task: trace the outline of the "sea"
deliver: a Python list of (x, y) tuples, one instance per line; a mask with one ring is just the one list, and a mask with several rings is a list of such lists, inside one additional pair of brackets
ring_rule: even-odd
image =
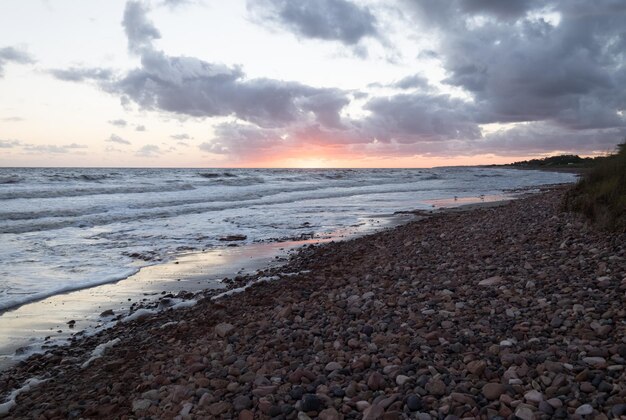
[(499, 197), (512, 197), (517, 192), (551, 184), (572, 182), (576, 178), (573, 174), (488, 167), (446, 167), (430, 169), (162, 169), (0, 168), (0, 312), (43, 298), (70, 291), (118, 281), (132, 275), (147, 265), (160, 264), (184, 254), (237, 245), (324, 237), (349, 228), (356, 230), (377, 218), (404, 211), (431, 209), (439, 203), (453, 204)]

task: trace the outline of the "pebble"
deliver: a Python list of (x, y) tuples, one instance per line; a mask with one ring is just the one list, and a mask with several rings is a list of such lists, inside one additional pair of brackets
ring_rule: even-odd
[(496, 383), (488, 383), (483, 386), (482, 391), (483, 395), (489, 400), (497, 400), (500, 396), (506, 392), (506, 388), (504, 385)]
[[(168, 310), (139, 321), (117, 325), (93, 337), (74, 337), (70, 346), (50, 349), (47, 354), (35, 356), (0, 374), (0, 402), (32, 376), (55, 379), (21, 394), (9, 416), (17, 418), (220, 418), (333, 419), (362, 417), (389, 420), (406, 417), (422, 419), (505, 418), (565, 418), (575, 416), (619, 417), (626, 414), (623, 372), (626, 365), (626, 309), (622, 308), (626, 285), (626, 247), (623, 236), (592, 230), (578, 216), (561, 212), (559, 189), (547, 194), (532, 195), (501, 207), (430, 215), (425, 220), (350, 241), (304, 247), (281, 267), (271, 267), (256, 275), (243, 275), (223, 282), (229, 287), (242, 287), (260, 277), (276, 278), (247, 288), (245, 292), (212, 301), (210, 292), (196, 296), (184, 292), (180, 297), (197, 300), (197, 305), (176, 311)], [(86, 368), (80, 369), (96, 346), (117, 338), (121, 341)], [(162, 303), (180, 296), (163, 294)], [(596, 282), (599, 275), (611, 278)]]
[(580, 416), (589, 415), (593, 413), (593, 408), (591, 405), (587, 404), (584, 404), (580, 406), (575, 410), (575, 414)]

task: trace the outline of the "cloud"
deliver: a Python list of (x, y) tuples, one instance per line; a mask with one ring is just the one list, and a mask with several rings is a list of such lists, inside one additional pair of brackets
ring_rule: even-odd
[[(476, 121), (480, 123), (534, 121), (551, 121), (567, 129), (612, 128), (626, 126), (626, 118), (616, 112), (626, 106), (626, 95), (620, 87), (626, 79), (623, 64), (626, 60), (626, 37), (619, 35), (626, 17), (626, 4), (607, 0), (594, 2), (592, 7), (581, 1), (566, 1), (546, 3), (535, 1), (519, 1), (503, 2), (482, 0), (444, 2), (433, 4), (422, 1), (411, 2), (421, 22), (428, 22), (435, 26), (441, 39), (439, 55), (449, 76), (443, 82), (463, 89), (472, 95), (479, 108)], [(506, 17), (514, 20), (514, 24), (502, 22), (494, 17)], [(480, 15), (484, 16), (477, 25), (475, 18)], [(548, 12), (559, 19), (549, 17)]]
[(104, 141), (109, 142), (121, 144), (128, 145), (132, 144), (131, 143), (131, 142), (115, 134), (111, 134), (111, 136), (107, 139)]
[[(333, 152), (382, 157), (421, 155), (455, 156), (482, 153), (533, 153), (560, 150), (605, 150), (623, 138), (626, 128), (626, 70), (626, 38), (622, 30), (626, 6), (611, 0), (600, 0), (591, 5), (581, 0), (556, 1), (536, 0), (502, 2), (493, 0), (452, 0), (446, 3), (422, 0), (400, 0), (412, 27), (432, 33), (433, 43), (419, 53), (418, 60), (440, 66), (443, 77), (432, 84), (417, 68), (407, 71), (408, 76), (389, 84), (370, 85), (368, 89), (348, 91), (330, 87), (321, 88), (294, 81), (247, 77), (241, 66), (228, 66), (191, 57), (169, 55), (154, 46), (161, 33), (149, 19), (147, 4), (128, 1), (123, 20), (130, 53), (140, 58), (136, 69), (117, 73), (104, 69), (69, 69), (59, 75), (70, 81), (94, 81), (102, 90), (119, 97), (124, 104), (133, 103), (141, 109), (196, 118), (226, 117), (230, 122), (214, 125), (214, 137), (196, 147), (206, 152), (251, 159), (295, 150), (306, 154), (309, 147), (327, 148)], [(302, 37), (331, 40), (357, 49), (366, 37), (380, 38), (376, 17), (370, 9), (342, 0), (324, 0), (314, 5), (303, 1), (264, 0), (247, 4), (253, 14), (289, 28)], [(149, 144), (136, 152), (140, 156), (154, 157), (166, 153), (168, 149)], [(399, 89), (389, 96), (375, 96), (372, 87)], [(184, 141), (184, 132), (171, 138)], [(494, 132), (499, 123), (504, 128)]]
[(114, 120), (108, 120), (109, 124), (120, 127), (126, 127), (128, 124), (126, 120), (122, 119), (118, 119)]
[(88, 80), (98, 81), (102, 82), (110, 79), (113, 77), (113, 73), (110, 69), (98, 68), (84, 68), (73, 67), (65, 69), (52, 69), (48, 71), (56, 78), (60, 80), (72, 82), (82, 82)]
[(14, 116), (12, 117), (8, 117), (2, 118), (2, 121), (9, 122), (20, 122), (25, 120), (21, 117)]
[(0, 49), (0, 77), (4, 76), (4, 68), (8, 63), (27, 64), (31, 64), (35, 62), (31, 55), (25, 51), (21, 49), (13, 47), (4, 47)]
[(376, 18), (368, 8), (359, 6), (347, 0), (319, 0), (314, 2), (307, 0), (248, 0), (248, 9), (262, 21), (272, 21), (289, 29), (299, 36), (308, 38), (337, 41), (349, 46), (354, 46), (366, 37), (380, 37), (376, 25)]
[(13, 148), (21, 145), (21, 142), (18, 140), (4, 140), (0, 139), (0, 148), (6, 148), (4, 149)]
[(170, 135), (171, 138), (177, 140), (187, 140), (192, 139), (192, 137), (185, 133), (182, 133), (178, 134)]
[(88, 146), (74, 143), (64, 145), (41, 145), (25, 144), (22, 146), (25, 151), (33, 153), (56, 154), (75, 153), (80, 154), (84, 154), (80, 150), (88, 148)]
[[(142, 54), (142, 67), (133, 70), (120, 79), (102, 86), (110, 92), (120, 95), (126, 100), (134, 102), (144, 109), (158, 110), (196, 117), (232, 116), (266, 127), (286, 124), (297, 120), (310, 113), (322, 123), (337, 124), (339, 120), (338, 112), (342, 103), (347, 104), (349, 100), (340, 98), (347, 95), (338, 89), (313, 88), (296, 82), (288, 82), (269, 79), (245, 79), (242, 70), (238, 67), (230, 67), (209, 63), (192, 57), (170, 57), (159, 51), (145, 50)], [(332, 109), (322, 109), (319, 105), (321, 101), (329, 101)]]
[(135, 128), (136, 131), (140, 131), (141, 132), (146, 131), (146, 127), (143, 125), (137, 125)]
[(127, 38), (129, 51), (137, 54), (141, 54), (143, 50), (152, 48), (152, 41), (161, 37), (160, 33), (153, 23), (148, 19), (146, 14), (147, 10), (141, 2), (137, 1), (127, 1), (122, 22)]
[(136, 152), (136, 156), (145, 157), (155, 157), (165, 153), (156, 145), (149, 144), (142, 147)]
[(392, 84), (392, 87), (403, 89), (408, 89), (419, 88), (428, 90), (430, 88), (429, 84), (428, 79), (424, 77), (419, 74), (414, 74), (406, 77)]

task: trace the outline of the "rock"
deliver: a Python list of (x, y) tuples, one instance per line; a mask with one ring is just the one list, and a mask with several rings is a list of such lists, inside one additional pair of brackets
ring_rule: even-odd
[(107, 317), (112, 316), (114, 315), (114, 311), (110, 309), (106, 310), (101, 313), (100, 312), (100, 317)]
[(411, 378), (407, 376), (403, 375), (398, 375), (395, 380), (396, 384), (400, 386), (401, 386), (408, 382)]
[(252, 401), (248, 396), (244, 395), (239, 395), (233, 399), (233, 407), (235, 411), (239, 412), (252, 407)]
[(593, 367), (598, 368), (604, 367), (606, 364), (606, 360), (602, 357), (583, 357), (583, 362)]
[(558, 316), (553, 317), (550, 322), (550, 326), (553, 328), (558, 328), (563, 324), (563, 320), (560, 316), (556, 315)]
[(478, 285), (483, 286), (491, 286), (500, 284), (503, 280), (501, 276), (495, 276), (479, 281)]
[(210, 413), (214, 416), (219, 416), (224, 413), (230, 410), (231, 406), (231, 404), (225, 401), (220, 401), (209, 405), (208, 409)]
[(335, 408), (328, 408), (323, 410), (319, 413), (318, 418), (321, 420), (339, 420), (342, 418)]
[(593, 413), (593, 407), (589, 404), (584, 404), (580, 406), (575, 410), (575, 414), (578, 415), (582, 416), (589, 415)]
[(504, 385), (497, 383), (488, 383), (483, 386), (482, 391), (483, 395), (489, 400), (497, 400), (500, 396), (506, 392), (506, 388)]
[(611, 409), (611, 414), (616, 417), (626, 415), (626, 404), (615, 404)]
[(384, 413), (384, 409), (379, 405), (378, 404), (374, 404), (367, 408), (363, 413), (363, 415), (362, 420), (380, 420)]
[(179, 415), (183, 417), (188, 416), (193, 408), (193, 404), (191, 403), (185, 403), (179, 413)]
[(152, 405), (152, 401), (148, 399), (135, 399), (132, 404), (132, 408), (133, 412), (141, 411), (145, 411), (146, 410)]
[(527, 392), (524, 394), (524, 398), (528, 401), (537, 404), (542, 401), (543, 401), (543, 394), (535, 390), (532, 390)]
[(409, 394), (407, 398), (406, 399), (406, 404), (407, 408), (411, 411), (417, 411), (421, 409), (422, 407), (422, 403), (421, 398), (414, 394)]
[(220, 241), (240, 241), (248, 239), (246, 235), (241, 235), (237, 234), (235, 235), (228, 235), (224, 237), (219, 238)]
[(301, 408), (303, 412), (315, 411), (319, 412), (324, 407), (324, 403), (317, 395), (313, 394), (305, 394), (301, 401)]
[(515, 411), (515, 416), (521, 420), (534, 420), (534, 413), (532, 409), (528, 406), (523, 404), (519, 404), (521, 405), (518, 405)]
[(441, 396), (445, 395), (446, 391), (446, 386), (444, 382), (442, 380), (438, 379), (432, 379), (426, 384), (425, 389), (432, 395), (437, 396)]
[(476, 360), (469, 362), (467, 365), (467, 370), (471, 373), (475, 375), (480, 376), (482, 375), (487, 365), (486, 361), (480, 360)]
[(371, 390), (375, 391), (384, 388), (384, 385), (385, 381), (383, 375), (378, 372), (372, 372), (369, 376), (367, 381), (367, 385)]
[(326, 371), (331, 372), (337, 370), (342, 369), (342, 365), (340, 363), (336, 362), (330, 362), (326, 364), (325, 369)]
[(243, 410), (239, 413), (238, 420), (254, 420), (254, 415), (252, 411), (248, 410)]
[(363, 401), (357, 401), (355, 404), (356, 407), (359, 412), (363, 412), (364, 411), (368, 408), (370, 407), (370, 403), (362, 400)]
[(228, 323), (221, 323), (216, 325), (214, 329), (216, 333), (219, 337), (225, 337), (229, 335), (233, 332), (235, 328), (232, 324)]

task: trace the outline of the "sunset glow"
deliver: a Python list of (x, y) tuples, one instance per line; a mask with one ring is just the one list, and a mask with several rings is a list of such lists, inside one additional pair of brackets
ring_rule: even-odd
[[(257, 1), (208, 2), (201, 0), (138, 0), (28, 2), (9, 0), (0, 3), (0, 87), (0, 166), (252, 167), (420, 167), (500, 163), (561, 152), (588, 155), (610, 152), (626, 135), (623, 64), (626, 60), (615, 31), (623, 26), (624, 8), (568, 2), (518, 6), (481, 2), (471, 7), (456, 1), (433, 4), (403, 0), (325, 0), (320, 8), (305, 2)], [(484, 44), (483, 39), (497, 39), (493, 44)]]

